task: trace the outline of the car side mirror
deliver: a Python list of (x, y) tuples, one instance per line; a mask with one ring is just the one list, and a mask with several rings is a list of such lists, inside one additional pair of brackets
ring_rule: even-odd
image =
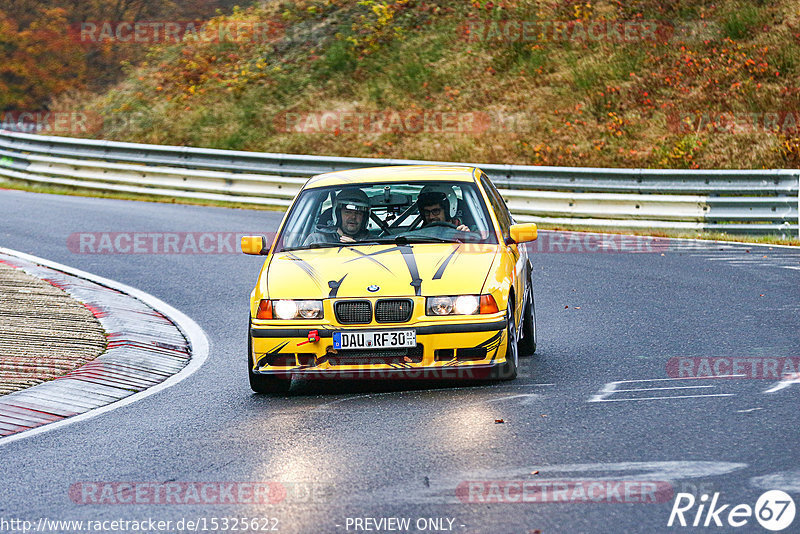
[(241, 236), (241, 249), (243, 253), (250, 255), (266, 255), (268, 252), (268, 244), (265, 236)]
[(525, 223), (521, 224), (514, 224), (510, 226), (510, 238), (516, 243), (523, 243), (537, 240), (538, 234), (538, 229), (536, 223)]

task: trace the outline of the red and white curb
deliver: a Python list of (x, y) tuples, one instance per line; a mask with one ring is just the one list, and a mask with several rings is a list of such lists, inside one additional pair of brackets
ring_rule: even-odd
[(59, 287), (86, 306), (94, 314), (108, 335), (108, 349), (94, 360), (56, 379), (0, 397), (0, 445), (87, 419), (124, 406), (172, 386), (195, 372), (208, 357), (209, 345), (205, 333), (193, 320), (173, 307), (146, 293), (118, 282), (50, 261), (0, 247), (0, 261)]

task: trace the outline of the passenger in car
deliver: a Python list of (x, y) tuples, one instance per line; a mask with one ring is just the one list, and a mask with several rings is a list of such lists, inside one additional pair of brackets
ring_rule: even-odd
[(460, 231), (469, 232), (470, 230), (468, 226), (461, 223), (459, 219), (451, 216), (451, 209), (450, 202), (445, 193), (441, 191), (431, 190), (426, 191), (424, 187), (418, 196), (417, 203), (420, 214), (423, 220), (422, 225), (423, 227), (435, 222), (443, 222), (451, 224)]

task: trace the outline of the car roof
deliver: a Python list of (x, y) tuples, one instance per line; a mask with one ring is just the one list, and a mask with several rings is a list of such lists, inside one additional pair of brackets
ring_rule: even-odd
[(304, 189), (342, 185), (383, 182), (399, 182), (404, 183), (416, 181), (451, 181), (474, 182), (475, 167), (465, 166), (411, 165), (407, 166), (393, 166), (364, 168), (332, 172), (314, 176), (305, 184)]

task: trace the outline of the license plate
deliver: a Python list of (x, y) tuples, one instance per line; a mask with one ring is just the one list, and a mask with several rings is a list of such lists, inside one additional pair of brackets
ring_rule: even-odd
[(352, 349), (391, 348), (413, 348), (417, 346), (415, 330), (395, 330), (391, 331), (356, 331), (352, 332), (340, 331), (333, 332), (333, 349)]

